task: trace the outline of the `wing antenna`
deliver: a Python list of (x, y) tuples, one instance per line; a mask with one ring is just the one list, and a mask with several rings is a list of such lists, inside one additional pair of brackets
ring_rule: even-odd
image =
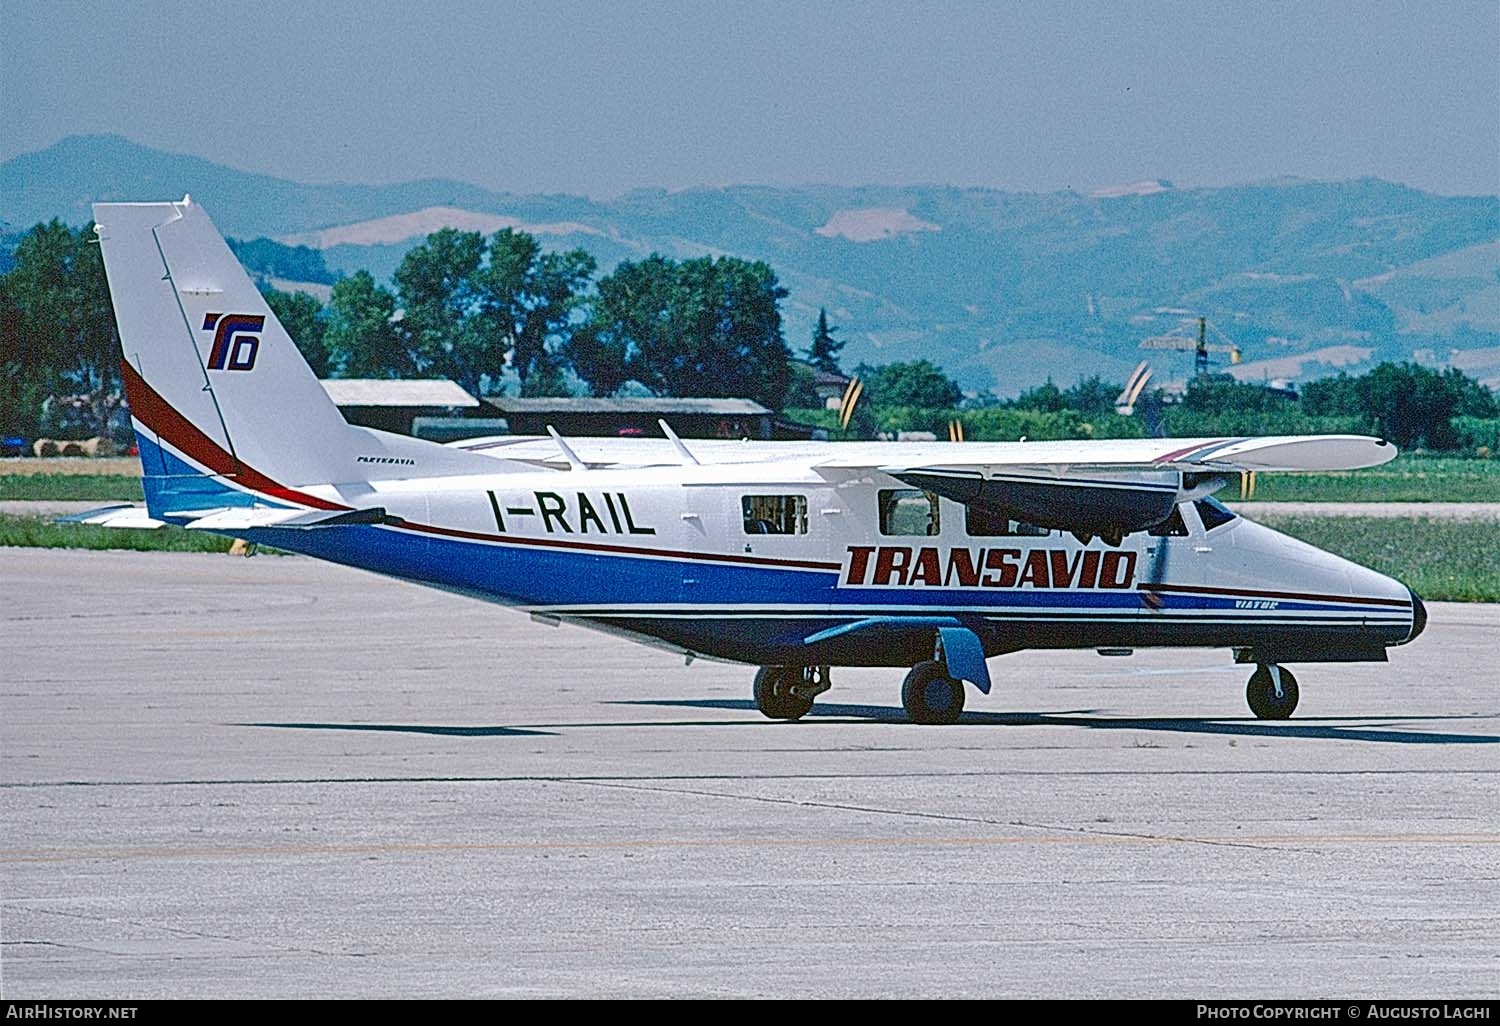
[(587, 466), (550, 423), (546, 429), (568, 462), (572, 471), (586, 470)]
[(664, 434), (671, 442), (679, 455), (682, 459), (684, 464), (701, 465), (699, 460), (694, 456), (664, 419), (659, 418), (658, 423)]

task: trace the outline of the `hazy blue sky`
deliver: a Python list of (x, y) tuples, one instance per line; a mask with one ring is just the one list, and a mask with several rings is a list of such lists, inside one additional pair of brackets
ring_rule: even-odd
[(452, 177), (502, 189), (611, 195), (643, 184), (676, 187), (738, 183), (945, 183), (1031, 190), (1080, 189), (1160, 176), (1186, 186), (1238, 183), (1285, 175), (1337, 179), (1374, 175), (1444, 193), (1500, 193), (1500, 1), (1363, 3), (1065, 2), (781, 3), (333, 3), (281, 0), (196, 3), (0, 1), (0, 161), (76, 133), (114, 132), (153, 146), (304, 181), (386, 182), (426, 176)]

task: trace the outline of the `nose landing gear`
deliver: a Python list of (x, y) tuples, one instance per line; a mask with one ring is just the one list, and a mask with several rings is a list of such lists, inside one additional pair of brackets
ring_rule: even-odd
[(1298, 704), (1299, 690), (1295, 676), (1288, 670), (1274, 663), (1259, 665), (1248, 681), (1246, 693), (1249, 706), (1256, 717), (1262, 719), (1288, 719)]

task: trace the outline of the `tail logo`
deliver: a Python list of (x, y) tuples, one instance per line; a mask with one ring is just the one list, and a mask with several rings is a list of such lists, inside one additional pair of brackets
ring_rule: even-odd
[(259, 333), (264, 329), (265, 315), (207, 313), (201, 330), (214, 332), (214, 338), (207, 364), (209, 370), (248, 371), (254, 368), (260, 343)]

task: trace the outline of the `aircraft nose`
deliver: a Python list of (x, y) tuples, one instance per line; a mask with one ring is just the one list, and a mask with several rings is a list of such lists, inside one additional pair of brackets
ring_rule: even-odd
[(1411, 632), (1405, 642), (1411, 642), (1424, 631), (1427, 621), (1427, 612), (1421, 599), (1412, 589), (1408, 588), (1412, 603), (1413, 620)]

